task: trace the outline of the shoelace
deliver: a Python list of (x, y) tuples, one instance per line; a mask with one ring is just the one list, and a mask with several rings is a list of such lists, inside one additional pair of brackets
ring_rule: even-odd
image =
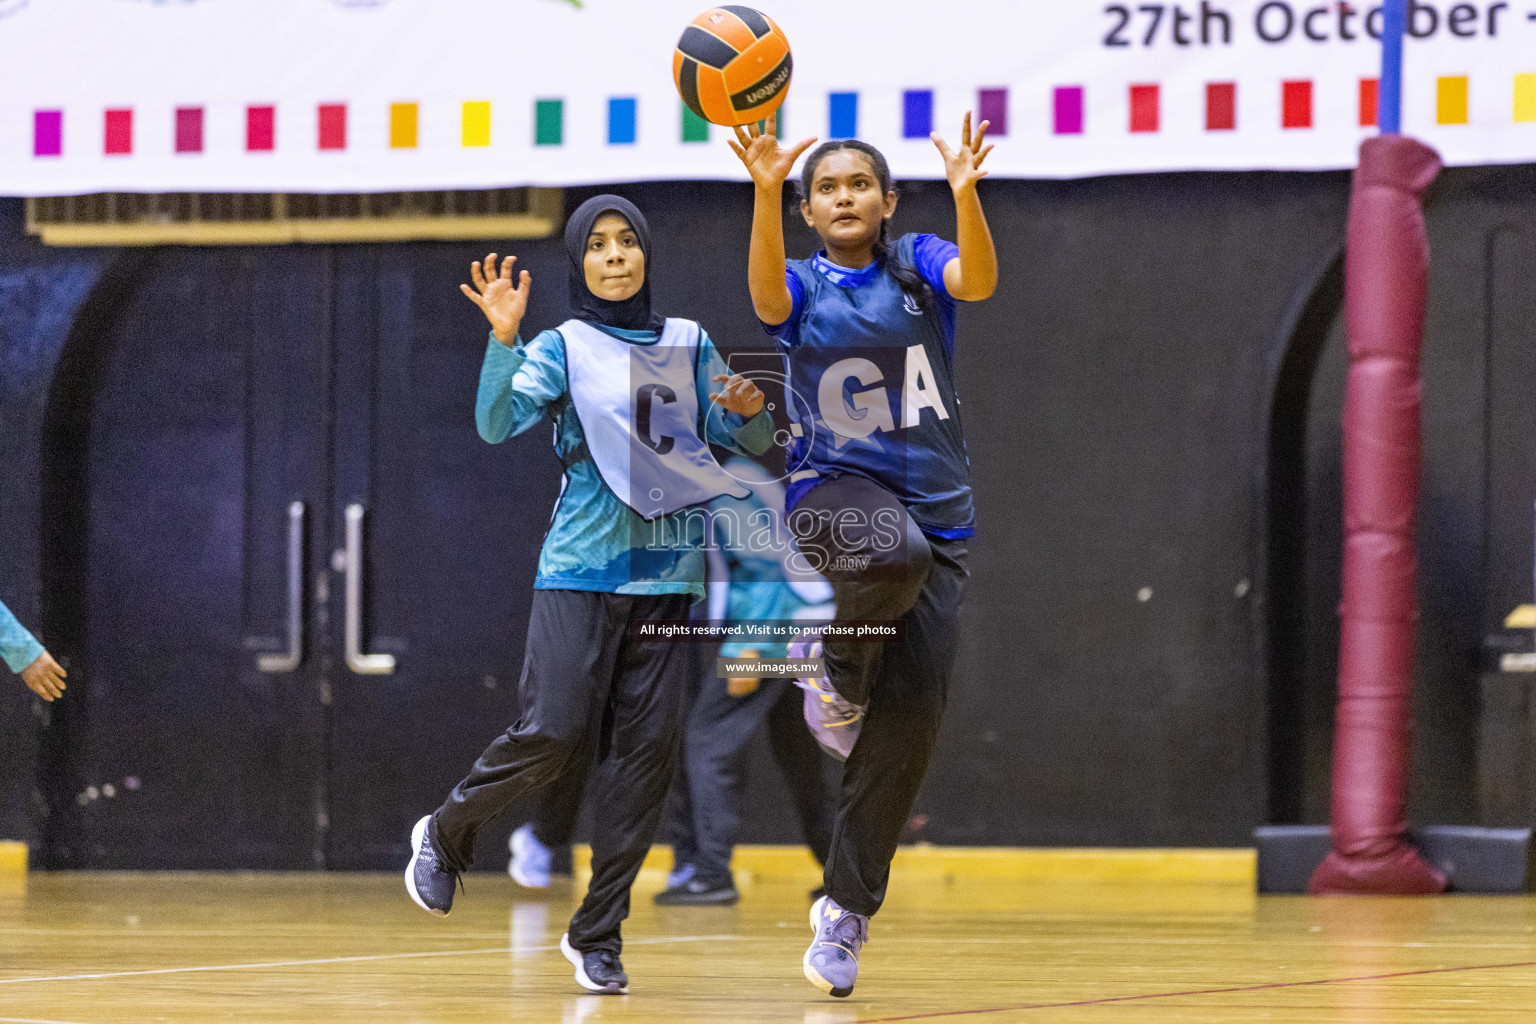
[(863, 943), (867, 941), (867, 918), (846, 911), (830, 928), (825, 944), (832, 945), (845, 950), (853, 959), (857, 960), (858, 952)]
[(444, 868), (439, 864), (434, 861), (434, 869), (437, 873), (451, 876), (453, 880), (456, 890), (461, 893), (466, 892), (467, 890), (461, 873)]
[(834, 691), (818, 691), (821, 701), (827, 705), (831, 713), (838, 716), (837, 720), (823, 723), (824, 727), (833, 728), (855, 724), (864, 716), (865, 709), (840, 696)]
[(461, 873), (444, 866), (440, 858), (429, 842), (424, 839), (426, 851), (431, 858), (432, 868), (436, 873), (452, 876), (457, 891), (461, 893), (467, 891)]

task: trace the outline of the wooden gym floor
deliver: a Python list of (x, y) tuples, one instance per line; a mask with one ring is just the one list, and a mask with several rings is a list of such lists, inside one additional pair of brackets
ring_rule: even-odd
[(880, 1021), (1001, 1022), (1344, 1022), (1348, 1024), (1510, 1024), (1536, 1019), (1536, 898), (1328, 899), (1253, 896), (1251, 882), (1066, 882), (910, 873), (896, 879), (887, 908), (874, 921), (855, 996), (832, 1001), (802, 980), (799, 961), (808, 939), (806, 877), (748, 879), (739, 907), (708, 909), (656, 908), (650, 900), (662, 877), (648, 870), (637, 887), (625, 953), (632, 994), (620, 998), (583, 995), (556, 947), (574, 899), (568, 882), (535, 899), (500, 875), (471, 876), (451, 918), (433, 919), (410, 904), (398, 877), (380, 875), (0, 874), (0, 1022), (7, 1024), (130, 1024), (231, 1021), (405, 1024), (629, 1022), (849, 1024)]

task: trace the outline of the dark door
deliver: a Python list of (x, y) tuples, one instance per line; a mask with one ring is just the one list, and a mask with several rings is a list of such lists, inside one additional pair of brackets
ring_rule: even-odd
[(59, 494), (73, 526), (50, 543), (66, 549), (81, 571), (62, 604), (69, 608), (72, 688), (62, 715), (48, 859), (52, 865), (84, 867), (303, 867), (315, 863), (315, 794), (323, 749), (319, 709), (303, 676), (258, 671), (255, 650), (283, 632), (287, 535), (283, 511), (291, 500), (312, 500), (323, 481), (326, 261), (322, 252), (166, 249), (140, 255), (131, 286), (100, 332), (77, 341), (92, 350), (72, 368), (90, 376), (91, 392), (61, 429), (77, 430), (83, 440), (73, 486)]
[(52, 419), (80, 435), (74, 485), (57, 491), (74, 512), (51, 541), (81, 583), (56, 603), (71, 624), (72, 699), (58, 706), (47, 860), (58, 867), (393, 868), (404, 860), (410, 823), (435, 806), (490, 738), (512, 721), (534, 561), (560, 476), (542, 429), (495, 448), (476, 436), (472, 409), (485, 332), (457, 289), (468, 246), (160, 249), (142, 254), (122, 300), (96, 333), (76, 340), (95, 352), (77, 424), (63, 411)]
[[(491, 739), (515, 719), (516, 689), (538, 549), (560, 482), (547, 425), (495, 447), (478, 438), (474, 421), (475, 392), (487, 333), (482, 315), (458, 293), (466, 265), (481, 252), (467, 246), (353, 248), (338, 257), (335, 337), (338, 354), (334, 529), (342, 531), (347, 507), (362, 508), (367, 579), (364, 630), (368, 652), (395, 656), (392, 672), (362, 675), (347, 668), (342, 647), (335, 644), (330, 769), (330, 865), (342, 868), (394, 867), (405, 861), (411, 824), (436, 807)], [(505, 829), (487, 832), (481, 846), (487, 850), (505, 840)]]
[(1536, 411), (1530, 399), (1536, 379), (1536, 287), (1532, 287), (1532, 275), (1536, 268), (1536, 231), (1505, 227), (1495, 232), (1488, 247), (1491, 266), (1489, 384), (1487, 423), (1488, 522), (1487, 585), (1483, 627), (1484, 636), (1499, 635), (1508, 612), (1533, 599), (1533, 508), (1536, 504)]

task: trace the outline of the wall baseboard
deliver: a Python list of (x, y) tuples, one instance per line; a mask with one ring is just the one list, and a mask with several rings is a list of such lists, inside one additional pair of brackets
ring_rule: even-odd
[(0, 841), (0, 874), (7, 874), (14, 873), (25, 874), (28, 868), (28, 848), (25, 843), (10, 841)]

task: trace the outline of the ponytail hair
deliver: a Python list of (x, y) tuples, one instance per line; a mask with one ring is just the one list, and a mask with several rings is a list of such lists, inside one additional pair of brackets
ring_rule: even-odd
[[(805, 161), (797, 190), (801, 201), (807, 201), (811, 193), (813, 180), (820, 163), (827, 155), (840, 150), (851, 150), (863, 154), (868, 160), (877, 178), (883, 195), (895, 191), (887, 162), (879, 150), (867, 143), (854, 139), (838, 139), (826, 142), (815, 149)], [(933, 294), (932, 289), (915, 266), (895, 258), (889, 239), (889, 220), (882, 218), (879, 235), (872, 246), (876, 262), (886, 267), (905, 293), (923, 310), (929, 310)]]

